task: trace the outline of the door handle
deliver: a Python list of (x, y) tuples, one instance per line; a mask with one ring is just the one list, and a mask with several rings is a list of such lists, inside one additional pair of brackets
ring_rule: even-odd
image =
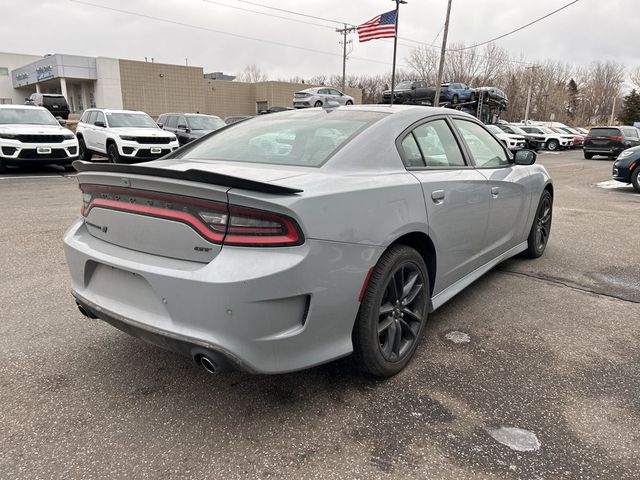
[(445, 194), (444, 190), (437, 190), (432, 192), (431, 196), (433, 201), (437, 204), (441, 204), (444, 200), (445, 196)]
[(499, 195), (499, 188), (497, 187), (491, 187), (491, 194), (493, 198), (497, 198)]

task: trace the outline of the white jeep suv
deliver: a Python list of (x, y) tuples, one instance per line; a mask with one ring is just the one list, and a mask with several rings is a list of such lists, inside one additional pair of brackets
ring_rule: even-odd
[(88, 109), (83, 114), (76, 128), (76, 133), (79, 143), (81, 160), (90, 161), (94, 152), (107, 156), (109, 162), (116, 163), (122, 162), (131, 163), (157, 159), (180, 147), (175, 134), (161, 130), (154, 120), (144, 112), (136, 111), (101, 109)]
[(49, 111), (43, 107), (6, 104), (8, 105), (0, 105), (0, 171), (4, 170), (7, 165), (39, 165), (50, 164), (63, 166), (67, 169), (72, 169), (71, 164), (78, 157), (78, 143), (73, 133), (69, 129), (63, 127)]
[(545, 126), (531, 125), (516, 125), (527, 133), (534, 134), (544, 138), (544, 145), (548, 150), (553, 151), (568, 149), (573, 147), (573, 136), (563, 135), (557, 133)]

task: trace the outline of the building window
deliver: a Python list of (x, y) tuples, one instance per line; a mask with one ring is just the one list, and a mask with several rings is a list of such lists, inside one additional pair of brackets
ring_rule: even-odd
[(0, 67), (0, 76), (7, 76), (9, 75), (9, 71), (7, 67)]
[(12, 99), (10, 98), (0, 98), (0, 104), (12, 104)]

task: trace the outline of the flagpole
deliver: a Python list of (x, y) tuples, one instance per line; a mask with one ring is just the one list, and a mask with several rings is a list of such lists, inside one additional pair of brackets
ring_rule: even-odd
[(390, 105), (393, 105), (394, 101), (395, 76), (397, 49), (398, 29), (399, 9), (400, 3), (404, 4), (408, 3), (404, 0), (392, 0), (396, 3), (395, 26), (394, 45), (393, 54), (392, 73), (391, 86), (391, 90)]

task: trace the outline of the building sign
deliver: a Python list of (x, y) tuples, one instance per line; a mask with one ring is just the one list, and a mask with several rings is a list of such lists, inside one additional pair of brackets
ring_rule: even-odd
[(37, 79), (38, 81), (52, 77), (53, 77), (53, 70), (51, 65), (46, 66), (38, 67), (36, 69)]
[(16, 75), (16, 81), (27, 80), (29, 76), (29, 73), (27, 72), (21, 72), (17, 74)]

